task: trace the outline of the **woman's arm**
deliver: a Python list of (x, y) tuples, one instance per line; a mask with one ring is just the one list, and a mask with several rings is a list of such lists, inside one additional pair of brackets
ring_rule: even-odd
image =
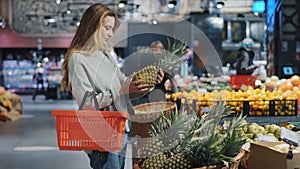
[[(69, 68), (69, 81), (71, 84), (72, 90), (72, 94), (79, 105), (81, 104), (85, 92), (95, 92), (91, 82), (92, 82), (92, 80), (91, 75), (87, 73), (86, 68), (87, 65), (80, 61), (80, 57), (84, 57), (85, 56), (76, 55), (71, 58), (68, 66)], [(112, 98), (110, 92), (103, 91), (102, 93), (96, 93), (96, 97), (100, 108), (106, 107), (112, 103)], [(95, 104), (94, 106), (93, 98), (87, 98), (84, 108), (85, 109), (95, 109)]]

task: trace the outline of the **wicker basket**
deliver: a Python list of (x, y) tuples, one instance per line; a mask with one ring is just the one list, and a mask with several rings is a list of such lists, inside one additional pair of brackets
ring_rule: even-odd
[(173, 102), (150, 102), (152, 103), (147, 103), (138, 105), (133, 107), (135, 111), (135, 115), (131, 117), (132, 120), (141, 122), (145, 121), (146, 122), (152, 121), (159, 117), (160, 117), (162, 111), (163, 112), (166, 113), (175, 110), (176, 106), (177, 105)]
[(133, 107), (135, 111), (135, 115), (130, 116), (131, 124), (131, 135), (133, 136), (138, 135), (142, 137), (149, 137), (149, 133), (148, 132), (151, 127), (152, 122), (156, 119), (160, 117), (162, 112), (165, 114), (174, 111), (176, 108), (176, 103), (172, 102), (150, 102), (152, 103), (147, 103), (138, 105)]
[(206, 166), (198, 168), (193, 168), (196, 169), (238, 169), (240, 163), (245, 154), (245, 150), (242, 149), (238, 154), (236, 154), (238, 155), (233, 158), (234, 160), (233, 162), (229, 163), (229, 166), (228, 167), (224, 165), (218, 166), (220, 165), (216, 166)]
[[(228, 167), (224, 165), (207, 166), (202, 167), (198, 168), (192, 168), (195, 169), (238, 169), (240, 162), (245, 155), (245, 150), (241, 150), (238, 155), (234, 157), (234, 162), (230, 163)], [(142, 169), (139, 165), (139, 164), (141, 161), (141, 159), (136, 159), (133, 161), (134, 165), (134, 169)]]

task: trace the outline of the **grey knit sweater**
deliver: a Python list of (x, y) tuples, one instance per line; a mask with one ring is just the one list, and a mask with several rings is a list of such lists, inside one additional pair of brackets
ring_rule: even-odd
[[(96, 95), (100, 108), (106, 107), (111, 104), (113, 99), (118, 111), (127, 111), (126, 101), (124, 97), (119, 97), (119, 90), (126, 77), (120, 70), (116, 64), (113, 59), (109, 54), (105, 54), (101, 51), (96, 51), (90, 55), (86, 55), (79, 53), (74, 53), (70, 59), (68, 66), (69, 70), (69, 82), (71, 85), (73, 97), (74, 97), (78, 104), (80, 104), (84, 95), (86, 91), (93, 91), (98, 95)], [(84, 109), (95, 109), (93, 102), (91, 98), (89, 98), (86, 103)]]

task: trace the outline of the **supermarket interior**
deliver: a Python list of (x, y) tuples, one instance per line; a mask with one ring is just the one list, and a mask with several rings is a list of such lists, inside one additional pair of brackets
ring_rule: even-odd
[[(220, 169), (300, 169), (300, 3), (296, 0), (102, 0), (0, 0), (0, 165), (0, 169), (82, 169), (93, 168), (90, 152), (119, 152), (120, 157), (125, 158), (125, 163), (120, 161), (120, 169), (159, 169), (163, 168)], [(114, 17), (118, 18), (117, 29), (112, 29), (105, 40), (106, 33), (90, 35), (85, 47), (77, 44), (76, 35), (89, 29), (80, 23), (89, 23), (83, 18), (86, 11), (99, 2), (115, 13)], [(97, 50), (97, 43), (102, 43), (110, 47), (106, 52), (100, 46), (98, 63), (92, 63), (83, 69), (84, 73), (76, 77), (76, 72), (70, 76), (72, 57), (90, 55), (92, 60), (94, 56), (84, 47)], [(85, 89), (89, 84), (96, 94), (92, 93), (83, 96), (81, 90)], [(65, 70), (69, 71), (67, 82), (73, 85), (72, 91), (64, 84)], [(99, 16), (99, 33), (105, 25), (107, 21)], [(95, 98), (93, 103), (77, 104), (90, 96)], [(130, 93), (134, 90), (131, 85), (137, 85), (137, 91), (146, 90), (141, 93)], [(85, 108), (93, 104), (97, 110), (77, 110)], [(73, 79), (80, 81), (84, 86), (74, 86)], [(124, 96), (127, 108), (124, 112), (121, 102)], [(93, 82), (83, 81), (85, 75), (92, 78)], [(125, 85), (129, 93), (121, 93)], [(81, 67), (76, 67), (74, 72), (82, 71)], [(102, 92), (105, 86), (110, 93)], [(99, 36), (104, 42), (91, 36)], [(64, 63), (68, 63), (68, 69), (64, 68)], [(124, 80), (122, 75), (132, 78)], [(109, 164), (106, 156), (104, 163)], [(89, 47), (90, 43), (95, 43), (93, 47)], [(107, 57), (101, 60), (102, 55)]]

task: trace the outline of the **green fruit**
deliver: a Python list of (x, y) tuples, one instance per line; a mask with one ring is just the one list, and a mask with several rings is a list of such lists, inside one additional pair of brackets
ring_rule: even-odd
[(265, 130), (268, 131), (269, 131), (269, 129), (271, 125), (269, 124), (265, 124), (267, 125), (264, 125)]
[(256, 125), (252, 125), (252, 123), (248, 128), (248, 133), (250, 133), (257, 134), (258, 132), (258, 127)]
[(275, 132), (274, 133), (274, 134), (276, 138), (280, 138), (281, 130), (281, 128), (280, 127), (276, 128)]
[(269, 128), (269, 133), (273, 133), (274, 134), (276, 129), (280, 126), (274, 125), (276, 124), (271, 124)]
[(258, 130), (258, 133), (265, 134), (265, 130), (264, 127), (260, 126), (257, 126)]
[(248, 131), (248, 127), (247, 126), (243, 126), (243, 129), (246, 134)]
[(245, 134), (246, 137), (250, 139), (251, 139), (255, 136), (254, 135), (253, 133), (249, 133)]

